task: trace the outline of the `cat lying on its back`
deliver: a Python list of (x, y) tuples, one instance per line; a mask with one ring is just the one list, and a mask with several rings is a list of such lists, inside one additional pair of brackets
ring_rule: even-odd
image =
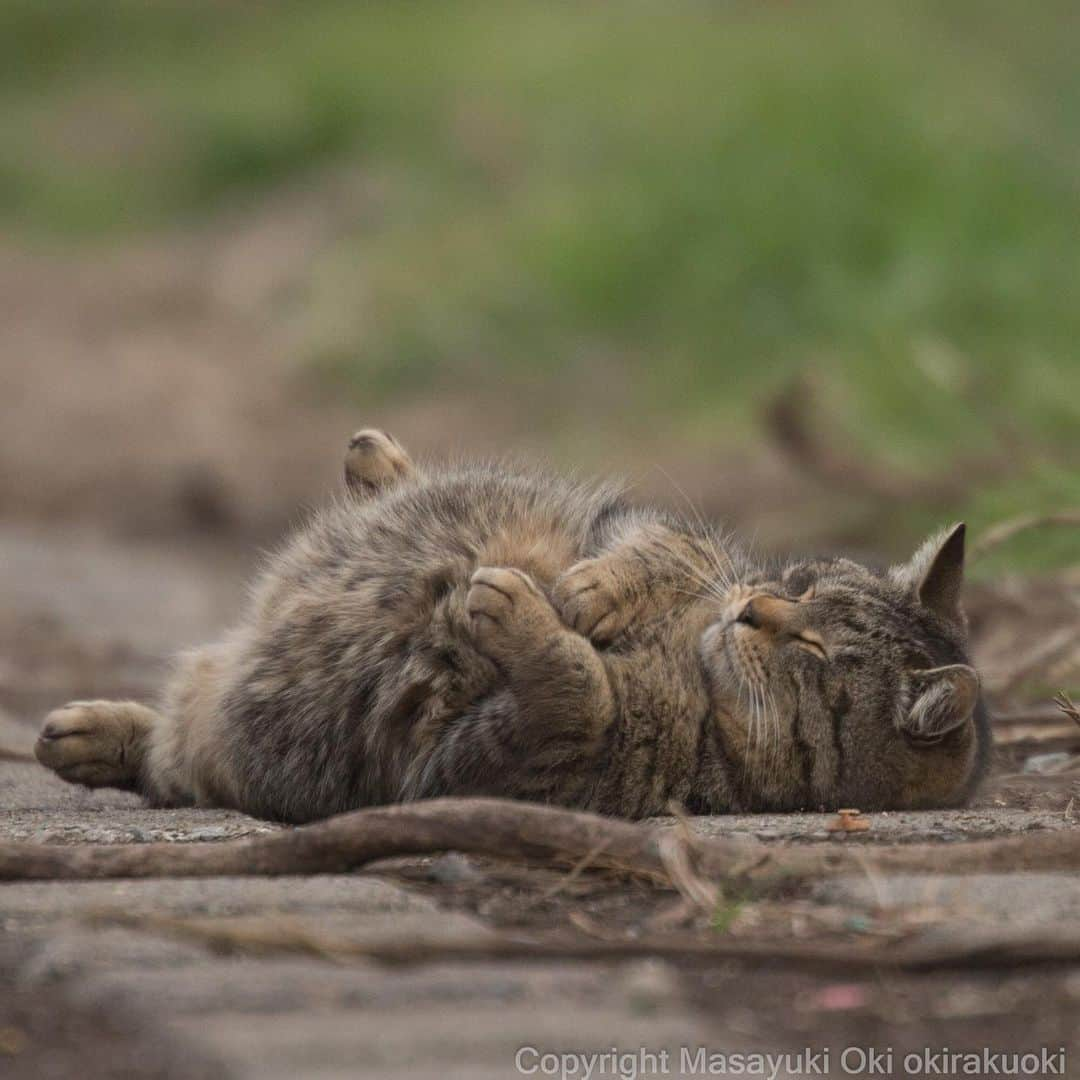
[(350, 496), (319, 514), (269, 563), (245, 619), (223, 641), (185, 656), (158, 712), (130, 702), (78, 702), (50, 714), (37, 745), (37, 758), (72, 783), (135, 789), (156, 805), (216, 805), (298, 823), (362, 806), (443, 795), (500, 795), (638, 817), (662, 813), (673, 798), (695, 813), (856, 806), (866, 809), (947, 806), (965, 802), (986, 767), (990, 738), (976, 674), (968, 662), (960, 600), (964, 526), (925, 543), (909, 564), (879, 573), (844, 559), (798, 562), (771, 573), (724, 546), (706, 527), (628, 505), (617, 491), (494, 466), (418, 469), (392, 437), (366, 430), (353, 438), (347, 461)]

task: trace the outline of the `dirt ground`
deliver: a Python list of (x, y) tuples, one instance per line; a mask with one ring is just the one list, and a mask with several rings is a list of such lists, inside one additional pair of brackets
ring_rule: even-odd
[[(742, 961), (446, 961), (401, 967), (323, 956), (218, 951), (155, 926), (119, 925), (119, 915), (278, 919), (344, 940), (472, 940), (495, 931), (529, 936), (567, 929), (612, 940), (632, 940), (660, 924), (701, 940), (854, 942), (1078, 924), (1080, 880), (1066, 873), (840, 878), (777, 900), (733, 899), (712, 919), (675, 913), (676, 894), (595, 875), (524, 869), (454, 855), (392, 862), (368, 873), (302, 878), (6, 884), (0, 887), (0, 1075), (7, 1077), (458, 1077), (469, 1080), (547, 1074), (525, 1046), (541, 1052), (670, 1050), (669, 1066), (647, 1061), (634, 1075), (725, 1075), (682, 1066), (679, 1050), (832, 1053), (827, 1071), (791, 1058), (775, 1075), (906, 1075), (902, 1055), (925, 1050), (1062, 1051), (1067, 1068), (1033, 1075), (1080, 1075), (1080, 964), (845, 976)], [(334, 221), (302, 201), (204, 237), (121, 253), (103, 262), (0, 250), (0, 741), (25, 751), (44, 712), (72, 698), (152, 695), (173, 652), (217, 634), (235, 614), (263, 543), (336, 485), (342, 437), (359, 423), (378, 420), (426, 450), (477, 428), (455, 404), (404, 408), (386, 421), (319, 398), (289, 365), (289, 322), (272, 316), (304, 258)], [(1075, 829), (1080, 819), (1080, 786), (1068, 724), (1029, 726), (1019, 717), (1003, 726), (996, 777), (971, 809), (947, 813), (875, 815), (859, 839), (837, 839), (822, 814), (696, 820), (695, 830), (750, 834), (770, 842), (897, 844)], [(232, 812), (147, 810), (132, 795), (71, 789), (29, 762), (0, 762), (0, 839), (64, 844), (226, 840), (276, 828)], [(1074, 625), (1079, 582), (1066, 579), (976, 588), (970, 598), (978, 658), (992, 689), (1007, 703), (1025, 674), (1017, 665), (1041, 638)], [(791, 507), (802, 485), (766, 454), (760, 504), (746, 508), (744, 474), (712, 502), (740, 506), (745, 521)], [(855, 1068), (869, 1048), (894, 1051), (888, 1071)], [(489, 425), (471, 441), (478, 450), (512, 434)]]

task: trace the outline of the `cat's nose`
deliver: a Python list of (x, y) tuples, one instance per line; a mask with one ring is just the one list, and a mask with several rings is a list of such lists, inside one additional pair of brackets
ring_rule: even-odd
[(736, 622), (774, 634), (781, 634), (788, 630), (798, 607), (798, 603), (767, 594), (759, 594), (749, 599), (736, 618)]

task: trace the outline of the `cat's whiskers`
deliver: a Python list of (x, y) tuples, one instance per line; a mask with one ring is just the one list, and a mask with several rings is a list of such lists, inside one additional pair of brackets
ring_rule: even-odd
[[(717, 536), (715, 530), (709, 529), (706, 536), (713, 551), (717, 571), (728, 590), (741, 583), (736, 563), (728, 548), (728, 544), (722, 532)], [(719, 543), (719, 551), (716, 550)], [(720, 564), (723, 559), (723, 566)]]
[(767, 724), (764, 695), (765, 691), (759, 659), (752, 645), (746, 643), (743, 648), (744, 664), (748, 680), (752, 693), (752, 710), (747, 749), (751, 781), (755, 787), (760, 787), (767, 764), (765, 757), (765, 752), (767, 741)]
[(755, 653), (756, 671), (762, 708), (761, 761), (763, 788), (765, 784), (771, 777), (773, 748), (771, 715), (768, 702), (768, 686), (760, 656)]
[(783, 758), (783, 743), (780, 716), (774, 695), (771, 688), (766, 688), (767, 711), (769, 718), (769, 726), (771, 731), (770, 776), (770, 781), (776, 781), (782, 772)]
[[(707, 575), (682, 551), (675, 550), (673, 553), (681, 565), (693, 571), (699, 576), (701, 580), (716, 585), (716, 579)], [(712, 560), (708, 551), (701, 551), (701, 553), (711, 565)], [(718, 567), (718, 572), (723, 573)]]
[(720, 595), (717, 589), (717, 583), (706, 575), (685, 556), (681, 553), (675, 553), (677, 559), (681, 568), (686, 572), (688, 576), (702, 585), (702, 587), (716, 595)]
[(764, 795), (768, 783), (771, 778), (773, 757), (772, 725), (767, 686), (760, 665), (759, 659), (758, 683), (761, 708), (760, 755), (760, 774), (759, 781)]
[(700, 601), (718, 600), (712, 590), (706, 590), (696, 591), (674, 587), (670, 590), (676, 594), (694, 599)]
[(747, 746), (745, 766), (753, 786), (756, 779), (757, 766), (756, 753), (756, 747), (758, 739), (758, 709), (756, 685), (749, 681), (748, 685), (750, 700), (750, 718), (747, 737)]
[(722, 603), (726, 597), (726, 590), (722, 584), (708, 577), (684, 555), (679, 552), (673, 552), (680, 566), (693, 581), (702, 586), (708, 596)]
[(742, 691), (746, 690), (746, 724), (745, 747), (742, 765), (743, 777), (752, 781), (753, 747), (755, 728), (755, 707), (754, 684), (746, 663), (741, 642), (736, 637), (733, 651), (736, 662), (735, 666), (739, 681), (738, 685), (739, 689), (738, 701), (741, 708)]
[[(752, 802), (758, 809), (766, 805), (781, 776), (783, 761), (783, 735), (778, 705), (769, 683), (763, 657), (752, 642), (737, 636), (733, 642), (733, 648), (737, 681), (736, 708), (746, 723), (745, 745), (741, 772), (749, 789)], [(744, 688), (746, 699), (745, 710), (743, 706)]]
[(724, 590), (728, 590), (734, 585), (732, 561), (726, 553), (722, 556), (716, 545), (716, 540), (712, 529), (704, 531), (703, 538), (705, 546), (703, 553), (715, 571), (717, 584)]
[(706, 522), (702, 513), (682, 486), (658, 463), (656, 467), (679, 494), (693, 515), (709, 550), (704, 553), (715, 569), (723, 591), (729, 591), (737, 582), (737, 575), (734, 562), (727, 550), (727, 547), (721, 535), (718, 551), (715, 528)]

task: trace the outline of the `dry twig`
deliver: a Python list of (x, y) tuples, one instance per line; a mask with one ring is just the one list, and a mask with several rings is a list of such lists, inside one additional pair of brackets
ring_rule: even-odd
[[(629, 874), (670, 887), (671, 879), (659, 846), (670, 827), (605, 818), (588, 813), (498, 799), (443, 799), (355, 811), (295, 829), (224, 842), (60, 845), (37, 843), (0, 843), (0, 880), (28, 880), (287, 875), (347, 872), (390, 857), (451, 851), (566, 867), (595, 852), (595, 867)], [(903, 845), (892, 848), (863, 847), (861, 857), (881, 872), (960, 873), (973, 870), (1004, 872), (1035, 869), (1080, 870), (1080, 830), (1065, 830), (945, 845)], [(763, 886), (862, 871), (845, 841), (815, 846), (770, 845), (750, 838), (696, 837), (696, 873), (708, 881)]]
[(535, 908), (553, 899), (561, 894), (575, 882), (586, 870), (595, 865), (597, 857), (603, 852), (607, 845), (607, 840), (602, 840), (571, 867), (569, 871), (556, 882), (525, 905), (526, 909)]
[(996, 731), (994, 737), (994, 744), (998, 749), (1018, 745), (1063, 744), (1067, 746), (1080, 745), (1080, 730), (1064, 721), (1060, 723), (1048, 723), (1039, 727), (1028, 725)]
[(699, 838), (693, 832), (682, 807), (673, 801), (669, 806), (669, 811), (676, 819), (675, 827), (667, 830), (659, 839), (658, 850), (669, 879), (685, 901), (703, 914), (712, 916), (722, 898), (722, 891), (717, 884), (702, 877), (695, 868), (695, 862), (701, 849)]
[(885, 969), (924, 971), (971, 967), (1002, 968), (1055, 963), (1070, 964), (1080, 960), (1080, 923), (1058, 923), (1051, 927), (992, 928), (953, 932), (946, 935), (934, 931), (897, 941), (849, 944), (676, 937), (672, 936), (628, 939), (561, 934), (535, 938), (486, 933), (463, 939), (357, 941), (316, 932), (295, 920), (256, 918), (241, 920), (182, 918), (119, 912), (96, 914), (95, 922), (166, 933), (224, 951), (299, 953), (331, 960), (364, 959), (390, 964), (438, 963), (453, 960), (566, 960), (621, 961), (649, 956), (690, 963), (714, 963), (721, 960), (774, 964), (789, 968), (857, 972)]
[(1045, 638), (1006, 669), (998, 672), (988, 679), (988, 689), (995, 695), (1006, 696), (1016, 689), (1027, 680), (1042, 672), (1073, 647), (1080, 638), (1080, 629), (1074, 626), (1064, 626)]
[(35, 758), (31, 753), (23, 752), (0, 746), (0, 761), (27, 763), (35, 763)]
[(992, 718), (995, 726), (1012, 727), (1018, 728), (1025, 727), (1034, 727), (1055, 726), (1061, 723), (1061, 715), (1060, 706), (1034, 706), (1030, 708), (995, 712)]
[(786, 384), (767, 405), (764, 411), (764, 423), (774, 442), (795, 466), (817, 477), (830, 487), (890, 502), (916, 500), (923, 504), (952, 505), (968, 494), (974, 477), (990, 472), (999, 473), (1003, 464), (983, 459), (952, 468), (947, 476), (930, 477), (905, 475), (895, 469), (882, 467), (855, 455), (842, 452), (819, 433), (813, 423), (814, 384), (806, 372)]
[(690, 846), (677, 827), (666, 831), (659, 839), (658, 849), (669, 879), (683, 898), (703, 914), (711, 915), (715, 912), (722, 895), (720, 888), (714, 882), (707, 880), (695, 871), (690, 856)]
[(970, 545), (968, 556), (969, 560), (983, 556), (1021, 533), (1035, 529), (1060, 526), (1080, 526), (1080, 509), (1072, 509), (1043, 515), (1031, 514), (1023, 515), (1001, 522), (987, 530)]
[(1061, 691), (1054, 699), (1054, 703), (1063, 714), (1077, 724), (1080, 725), (1080, 708), (1073, 701), (1069, 694), (1065, 691)]

